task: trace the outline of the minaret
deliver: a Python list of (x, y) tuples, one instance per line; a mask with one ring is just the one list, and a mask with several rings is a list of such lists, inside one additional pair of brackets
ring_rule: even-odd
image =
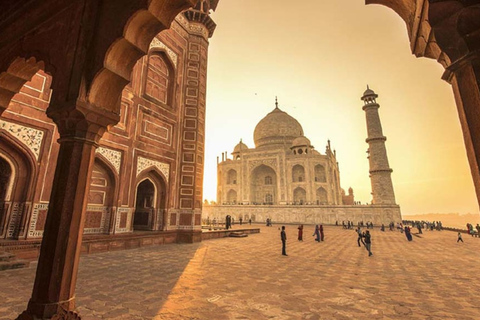
[(383, 134), (378, 110), (380, 105), (376, 103), (377, 94), (367, 86), (367, 89), (361, 98), (364, 102), (363, 110), (365, 111), (368, 137), (366, 141), (369, 145), (368, 154), (369, 152), (369, 159), (370, 175), (372, 188), (373, 204), (379, 205), (386, 204), (390, 205), (395, 204), (395, 198), (391, 175), (392, 170), (389, 165), (385, 144), (386, 138)]

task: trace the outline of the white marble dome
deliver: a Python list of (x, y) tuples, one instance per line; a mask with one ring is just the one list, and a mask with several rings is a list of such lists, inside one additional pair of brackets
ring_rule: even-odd
[(298, 121), (277, 107), (263, 118), (257, 125), (254, 132), (254, 141), (256, 148), (261, 147), (284, 145), (290, 146), (294, 139), (300, 136), (303, 136), (303, 129)]

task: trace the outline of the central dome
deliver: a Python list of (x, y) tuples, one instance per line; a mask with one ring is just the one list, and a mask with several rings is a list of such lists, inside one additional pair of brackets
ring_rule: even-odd
[(299, 122), (285, 112), (276, 107), (273, 111), (266, 115), (257, 125), (254, 131), (254, 141), (256, 148), (266, 146), (273, 146), (284, 145), (290, 147), (294, 139), (300, 136), (303, 136), (303, 129)]

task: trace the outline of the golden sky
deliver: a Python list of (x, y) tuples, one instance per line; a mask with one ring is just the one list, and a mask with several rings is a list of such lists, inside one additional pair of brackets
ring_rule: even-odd
[(368, 83), (379, 96), (380, 112), (392, 174), (392, 178), (397, 200), (404, 214), (437, 213), (479, 213), (478, 206), (468, 164), (460, 125), (450, 85), (440, 79), (444, 69), (435, 61), (423, 58), (415, 58), (411, 53), (405, 24), (391, 9), (376, 5), (365, 5), (363, 0), (337, 0), (333, 1), (303, 0), (299, 6), (290, 1), (258, 0), (222, 0), (212, 17), (217, 24), (209, 49), (204, 199), (216, 200), (216, 157), (227, 150), (229, 155), (241, 138), (250, 147), (254, 147), (253, 132), (257, 123), (274, 108), (274, 98), (278, 96), (280, 108), (298, 120), (315, 148), (323, 154), (328, 138), (336, 150), (340, 169), (341, 186), (345, 189), (353, 187), (356, 201), (371, 201), (371, 188), (368, 169), (365, 116), (360, 98)]

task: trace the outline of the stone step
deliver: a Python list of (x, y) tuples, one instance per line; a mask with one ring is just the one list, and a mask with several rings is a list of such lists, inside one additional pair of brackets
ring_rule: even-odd
[(30, 263), (28, 261), (24, 260), (16, 260), (12, 261), (4, 261), (0, 262), (0, 271), (8, 270), (11, 269), (28, 268)]
[(11, 253), (7, 252), (0, 252), (0, 262), (7, 262), (11, 261), (15, 259), (15, 255)]

